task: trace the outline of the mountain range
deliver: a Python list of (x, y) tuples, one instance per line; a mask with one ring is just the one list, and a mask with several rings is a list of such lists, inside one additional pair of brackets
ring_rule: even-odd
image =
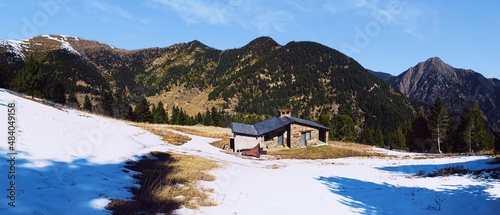
[(493, 125), (499, 123), (500, 81), (496, 79), (487, 79), (472, 70), (456, 69), (435, 58), (420, 63), (397, 76), (366, 69), (353, 59), (333, 49), (314, 42), (290, 42), (282, 46), (269, 37), (260, 37), (240, 48), (220, 50), (208, 46), (196, 40), (167, 47), (132, 50), (120, 49), (100, 42), (62, 35), (45, 35), (25, 40), (0, 40), (0, 87), (9, 87), (9, 83), (24, 66), (26, 58), (36, 55), (42, 62), (44, 71), (65, 84), (66, 93), (77, 93), (79, 102), (83, 104), (83, 95), (90, 95), (95, 104), (102, 92), (120, 92), (132, 102), (145, 95), (151, 103), (163, 102), (167, 108), (177, 104), (193, 115), (215, 106), (230, 113), (273, 115), (278, 108), (291, 108), (296, 116), (311, 119), (318, 119), (321, 113), (350, 115), (357, 126), (391, 131), (406, 120), (411, 120), (418, 106), (410, 100), (431, 104), (439, 95), (446, 104), (458, 113), (469, 101), (478, 100), (485, 116)]
[(394, 91), (385, 83), (368, 72), (355, 60), (333, 49), (314, 42), (291, 42), (282, 46), (269, 37), (260, 37), (239, 48), (224, 50), (215, 49), (195, 40), (191, 42), (178, 44), (163, 48), (154, 48), (134, 50), (123, 50), (95, 41), (91, 41), (80, 38), (60, 35), (43, 35), (32, 39), (16, 41), (9, 40), (0, 42), (0, 71), (3, 77), (3, 87), (7, 87), (10, 81), (24, 65), (25, 59), (31, 56), (35, 56), (42, 61), (44, 71), (63, 83), (67, 92), (76, 92), (81, 105), (85, 94), (96, 100), (103, 92), (121, 92), (135, 102), (139, 96), (148, 96), (148, 100), (154, 104), (160, 100), (168, 107), (175, 105), (182, 107), (193, 115), (215, 106), (230, 113), (274, 115), (277, 108), (290, 108), (296, 116), (311, 119), (318, 119), (321, 113), (349, 115), (359, 127), (365, 126), (386, 131), (392, 130), (399, 124), (411, 118), (414, 112), (409, 100), (400, 93)]

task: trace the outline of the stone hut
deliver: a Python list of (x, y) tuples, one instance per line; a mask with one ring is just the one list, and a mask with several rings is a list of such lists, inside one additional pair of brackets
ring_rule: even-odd
[(263, 149), (286, 148), (298, 148), (323, 144), (327, 142), (329, 128), (317, 123), (311, 121), (298, 118), (291, 116), (291, 110), (287, 109), (280, 109), (277, 116), (252, 125), (232, 122), (231, 127), (233, 134), (232, 147), (235, 152), (255, 147), (258, 143)]

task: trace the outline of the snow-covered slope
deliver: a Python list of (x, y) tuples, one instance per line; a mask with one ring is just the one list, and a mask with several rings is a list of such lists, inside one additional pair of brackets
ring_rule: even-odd
[[(165, 143), (158, 137), (142, 130), (128, 125), (122, 122), (67, 109), (57, 109), (9, 94), (4, 90), (0, 90), (0, 119), (2, 123), (0, 135), (1, 142), (0, 149), (1, 163), (0, 192), (3, 197), (0, 206), (0, 214), (69, 214), (76, 214), (109, 213), (102, 210), (110, 198), (128, 198), (132, 196), (123, 188), (133, 185), (133, 179), (127, 174), (122, 171), (125, 161), (141, 154), (146, 153), (153, 149), (160, 150), (165, 150)], [(9, 159), (9, 146), (7, 142), (7, 112), (9, 103), (14, 103), (16, 108), (16, 140), (14, 145), (15, 149), (15, 179), (6, 178), (11, 164), (4, 161)], [(16, 185), (15, 208), (8, 205), (7, 190), (12, 180)]]
[[(124, 162), (154, 150), (171, 151), (196, 155), (219, 161), (222, 167), (212, 172), (218, 179), (201, 185), (214, 189), (213, 197), (220, 205), (196, 210), (181, 209), (175, 212), (181, 214), (413, 214), (496, 214), (500, 209), (500, 181), (496, 179), (477, 179), (470, 175), (428, 178), (413, 176), (423, 172), (430, 173), (444, 167), (461, 166), (474, 170), (495, 167), (486, 163), (492, 159), (485, 157), (451, 157), (427, 159), (414, 159), (420, 155), (397, 152), (387, 152), (391, 157), (371, 158), (351, 158), (324, 160), (280, 160), (268, 161), (245, 159), (225, 153), (207, 144), (214, 139), (193, 136), (191, 141), (181, 146), (173, 146), (165, 143), (158, 137), (148, 132), (119, 121), (71, 110), (46, 106), (11, 94), (4, 90), (0, 90), (0, 134), (1, 140), (8, 140), (8, 104), (14, 102), (16, 106), (16, 116), (15, 170), (16, 178), (12, 180), (7, 177), (11, 168), (8, 141), (0, 141), (0, 196), (4, 196), (0, 206), (0, 214), (108, 214), (103, 208), (112, 197), (122, 199), (131, 197), (124, 187), (134, 186), (130, 173), (124, 172)], [(11, 181), (15, 182), (15, 208), (8, 205), (8, 198)]]

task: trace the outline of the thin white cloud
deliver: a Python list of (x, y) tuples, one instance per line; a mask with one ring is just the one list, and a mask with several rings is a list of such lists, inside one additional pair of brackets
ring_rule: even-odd
[(193, 0), (151, 0), (149, 5), (152, 6), (156, 4), (170, 12), (173, 11), (177, 13), (188, 23), (205, 23), (213, 25), (229, 25), (236, 24), (248, 28), (254, 28), (260, 33), (268, 33), (274, 31), (286, 31), (286, 27), (293, 19), (292, 13), (282, 9), (277, 9), (272, 7), (264, 0), (247, 1), (239, 0), (217, 0), (213, 1)]
[(85, 0), (85, 5), (89, 8), (95, 9), (101, 11), (127, 19), (132, 20), (142, 21), (141, 19), (137, 18), (122, 8), (116, 5), (113, 5), (106, 2), (104, 2), (97, 0)]
[(322, 5), (325, 10), (335, 14), (341, 12), (350, 12), (359, 16), (364, 16), (377, 21), (383, 26), (394, 26), (400, 28), (403, 32), (422, 39), (424, 35), (421, 31), (420, 25), (422, 24), (420, 21), (424, 14), (422, 10), (418, 5), (398, 0), (385, 1), (373, 0), (346, 0), (342, 1), (336, 0), (331, 0)]
[(275, 12), (269, 12), (261, 14), (258, 15), (252, 23), (253, 25), (257, 27), (258, 31), (262, 33), (269, 33), (273, 31), (284, 32), (286, 31), (286, 26), (292, 21), (293, 17), (288, 13), (282, 11), (279, 11)]
[(180, 14), (185, 21), (189, 23), (193, 23), (206, 22), (210, 24), (227, 24), (229, 19), (230, 13), (230, 5), (225, 5), (219, 2), (215, 1), (205, 2), (207, 1), (185, 0), (154, 0), (154, 1), (174, 10)]
[(404, 29), (404, 32), (414, 36), (422, 40), (425, 36), (421, 33), (420, 34), (417, 28), (412, 26), (409, 26)]
[(394, 26), (400, 28), (402, 32), (421, 38), (424, 37), (419, 25), (422, 12), (416, 5), (398, 0), (385, 1), (375, 0), (313, 0), (309, 1), (291, 0), (285, 0), (278, 2), (262, 0), (254, 0), (250, 1), (242, 0), (213, 0), (209, 1), (201, 0), (149, 0), (149, 5), (165, 9), (169, 13), (175, 12), (187, 22), (191, 24), (198, 23), (205, 23), (213, 25), (226, 25), (237, 24), (247, 28), (252, 28), (262, 34), (274, 32), (286, 32), (288, 28), (293, 25), (294, 18), (298, 15), (311, 14), (322, 11), (326, 11), (335, 14), (341, 12), (346, 12), (351, 13), (357, 16), (363, 16), (375, 19), (383, 26)]

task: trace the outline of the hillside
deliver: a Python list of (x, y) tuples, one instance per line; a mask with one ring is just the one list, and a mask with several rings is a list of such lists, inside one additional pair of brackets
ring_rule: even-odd
[(441, 97), (445, 105), (453, 109), (454, 113), (460, 113), (465, 105), (473, 101), (477, 101), (483, 113), (492, 126), (497, 126), (500, 122), (500, 113), (499, 109), (500, 105), (500, 88), (494, 79), (487, 79), (482, 75), (472, 70), (455, 68), (443, 62), (440, 58), (435, 57), (419, 63), (398, 76), (388, 80), (388, 83), (393, 86), (411, 99), (423, 102), (431, 105), (437, 97)]
[(283, 46), (268, 37), (257, 38), (241, 48), (226, 50), (217, 50), (197, 41), (178, 44), (163, 48), (154, 48), (135, 50), (123, 50), (98, 42), (75, 37), (56, 35), (45, 35), (31, 39), (19, 41), (1, 41), (0, 46), (0, 71), (7, 77), (2, 86), (6, 86), (23, 67), (28, 56), (36, 56), (41, 62), (43, 71), (52, 82), (63, 84), (66, 93), (76, 92), (79, 102), (83, 104), (83, 95), (90, 95), (94, 105), (102, 105), (102, 98), (111, 95), (117, 100), (136, 103), (141, 96), (146, 96), (153, 104), (162, 101), (167, 109), (175, 105), (189, 111), (191, 116), (216, 106), (230, 113), (273, 115), (277, 108), (292, 108), (296, 116), (316, 120), (322, 112), (331, 116), (338, 114), (349, 115), (360, 128), (365, 126), (386, 131), (392, 130), (399, 124), (412, 117), (412, 111), (408, 100), (400, 94), (391, 90), (387, 85), (368, 72), (354, 60), (335, 50), (314, 42), (291, 42)]

